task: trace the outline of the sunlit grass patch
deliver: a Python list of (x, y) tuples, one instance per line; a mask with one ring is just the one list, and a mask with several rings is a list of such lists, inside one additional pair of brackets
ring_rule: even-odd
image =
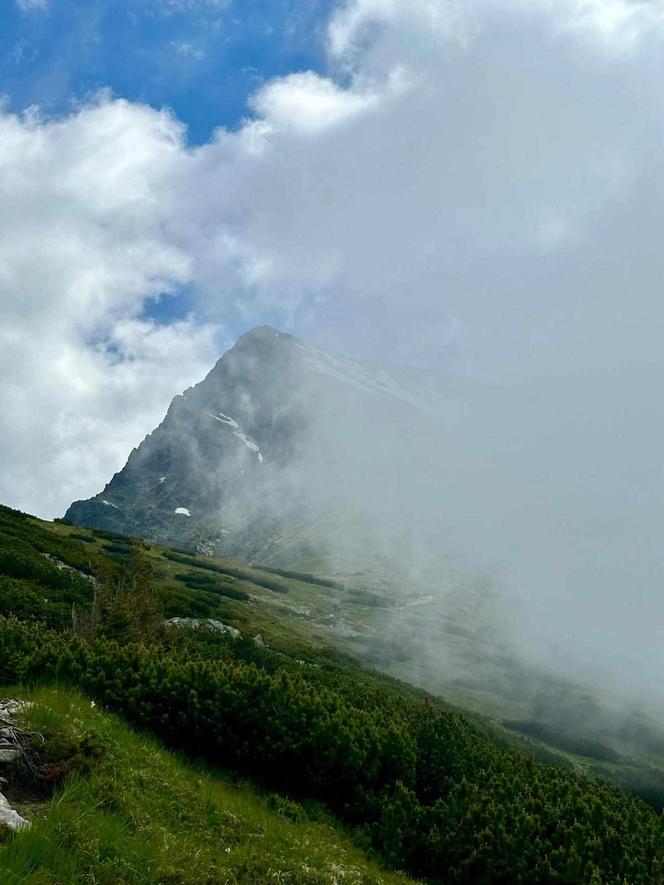
[(181, 759), (163, 749), (155, 739), (133, 731), (117, 717), (101, 711), (82, 695), (59, 689), (43, 689), (21, 694), (35, 704), (24, 715), (26, 726), (45, 735), (47, 756), (53, 745), (61, 752), (92, 744), (100, 749), (92, 764), (71, 772), (29, 830), (11, 837), (0, 846), (0, 882), (36, 885), (120, 885), (124, 883), (157, 883), (161, 885), (201, 885), (205, 883), (275, 882), (296, 885), (330, 885), (334, 883), (394, 885), (411, 881), (397, 874), (383, 872), (329, 819), (314, 819), (297, 803), (277, 796), (261, 794), (249, 784), (239, 784)]

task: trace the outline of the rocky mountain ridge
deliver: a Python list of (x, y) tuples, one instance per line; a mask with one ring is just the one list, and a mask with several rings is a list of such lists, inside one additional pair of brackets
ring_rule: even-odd
[[(203, 381), (174, 398), (162, 423), (131, 453), (125, 467), (94, 498), (73, 503), (65, 516), (76, 524), (133, 534), (160, 542), (267, 564), (290, 565), (313, 559), (317, 561), (345, 544), (349, 533), (341, 529), (354, 521), (360, 534), (372, 531), (370, 514), (353, 500), (358, 479), (373, 471), (379, 483), (378, 463), (395, 477), (399, 460), (411, 445), (413, 425), (428, 422), (426, 403), (387, 371), (328, 353), (312, 344), (269, 327), (259, 327), (241, 337), (232, 349), (226, 352)], [(383, 428), (377, 438), (373, 430)]]

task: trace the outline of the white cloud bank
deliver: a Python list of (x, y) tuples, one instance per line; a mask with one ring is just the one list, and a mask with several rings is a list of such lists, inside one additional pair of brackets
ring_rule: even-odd
[[(3, 116), (0, 121), (0, 408), (2, 416), (0, 499), (52, 516), (75, 498), (94, 493), (161, 414), (170, 395), (202, 374), (212, 358), (214, 322), (250, 324), (277, 314), (306, 331), (359, 352), (441, 365), (489, 386), (492, 395), (479, 395), (459, 433), (468, 454), (450, 488), (450, 500), (460, 505), (458, 535), (470, 552), (508, 563), (519, 590), (541, 584), (548, 623), (578, 614), (586, 642), (635, 648), (656, 640), (662, 608), (653, 604), (653, 588), (660, 587), (664, 422), (661, 409), (664, 252), (664, 156), (661, 151), (664, 23), (662, 3), (618, 0), (350, 0), (333, 11), (328, 30), (329, 75), (304, 71), (267, 83), (251, 102), (252, 117), (236, 132), (221, 131), (203, 148), (188, 149), (177, 121), (165, 113), (105, 97), (58, 121)], [(140, 319), (146, 300), (184, 285), (196, 288), (198, 320), (157, 328)]]
[(67, 498), (97, 486), (104, 474), (118, 466), (145, 432), (146, 420), (158, 421), (173, 392), (207, 369), (213, 357), (213, 330), (185, 322), (161, 328), (139, 318), (145, 301), (189, 281), (191, 259), (178, 248), (168, 230), (174, 208), (167, 195), (183, 153), (180, 126), (166, 114), (104, 97), (62, 121), (42, 121), (36, 115), (0, 117), (0, 407), (3, 418), (0, 446), (2, 500), (47, 515), (62, 513)]

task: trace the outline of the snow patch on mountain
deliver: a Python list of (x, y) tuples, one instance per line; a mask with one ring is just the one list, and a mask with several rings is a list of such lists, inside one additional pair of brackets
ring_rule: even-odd
[(264, 459), (258, 445), (247, 437), (236, 420), (229, 416), (221, 412), (216, 415), (209, 412), (204, 412), (207, 416), (215, 420), (232, 428), (233, 435), (237, 437), (249, 450), (257, 454), (258, 461), (262, 464)]
[(188, 508), (182, 507), (177, 507), (174, 511), (175, 514), (188, 516), (188, 517), (192, 516)]
[(256, 443), (248, 439), (248, 438), (243, 432), (239, 431), (233, 431), (234, 435), (243, 442), (245, 446), (249, 449), (254, 452), (259, 453), (259, 448)]
[(240, 430), (240, 425), (232, 417), (228, 416), (221, 412), (216, 415), (209, 412), (204, 413), (209, 417), (219, 422), (227, 425), (231, 427), (235, 430)]

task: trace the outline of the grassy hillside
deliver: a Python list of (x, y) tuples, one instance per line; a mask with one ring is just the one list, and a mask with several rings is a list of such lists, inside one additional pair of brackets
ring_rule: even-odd
[[(71, 691), (44, 689), (20, 694), (35, 705), (23, 715), (25, 725), (45, 737), (45, 743), (35, 741), (32, 748), (40, 764), (70, 766), (70, 773), (53, 798), (27, 805), (34, 815), (31, 829), (0, 844), (0, 879), (6, 885), (57, 883), (61, 885), (149, 883), (176, 885), (271, 882), (311, 885), (406, 885), (408, 878), (381, 870), (364, 856), (318, 806), (306, 808), (277, 794), (259, 793), (252, 787), (219, 776), (202, 766), (193, 766), (163, 749), (154, 738), (134, 733), (127, 725)], [(14, 786), (15, 805), (23, 811), (21, 782)]]
[[(0, 615), (14, 615), (0, 620), (0, 679), (6, 683), (69, 685), (176, 749), (200, 758), (209, 766), (231, 772), (302, 805), (318, 802), (346, 826), (355, 844), (378, 852), (386, 864), (432, 882), (525, 883), (571, 882), (646, 885), (663, 882), (664, 837), (661, 818), (639, 800), (579, 772), (573, 765), (547, 764), (505, 745), (489, 730), (421, 692), (359, 667), (330, 646), (330, 632), (298, 609), (323, 611), (348, 589), (312, 582), (307, 575), (287, 575), (194, 557), (186, 551), (163, 550), (115, 536), (44, 523), (3, 509), (0, 513)], [(240, 640), (210, 629), (189, 630), (166, 626), (164, 617), (214, 618), (241, 631)], [(32, 833), (10, 841), (6, 859), (32, 838)], [(146, 803), (160, 786), (159, 774), (145, 782)], [(321, 861), (312, 865), (311, 876), (327, 876)], [(278, 881), (324, 882), (324, 878), (274, 879)], [(271, 881), (251, 872), (243, 881)], [(65, 781), (63, 796), (76, 785)], [(74, 841), (74, 855), (85, 851)]]
[[(376, 590), (363, 589), (359, 575), (353, 585), (305, 572), (263, 569), (151, 544), (142, 546), (142, 552), (157, 581), (163, 617), (216, 618), (241, 631), (246, 640), (259, 635), (270, 646), (297, 658), (317, 650), (328, 658), (331, 651), (352, 656), (398, 678), (426, 688), (431, 694), (442, 694), (464, 710), (474, 710), (492, 718), (496, 732), (511, 743), (543, 758), (557, 757), (590, 774), (601, 775), (640, 795), (660, 811), (664, 806), (664, 735), (661, 729), (641, 715), (603, 710), (591, 695), (552, 677), (540, 678), (465, 636), (459, 624), (438, 617), (433, 595), (409, 608)], [(48, 551), (77, 568), (104, 576), (131, 563), (132, 540), (121, 535), (22, 518), (0, 509), (0, 544), (15, 551), (22, 540), (28, 541), (27, 556)], [(90, 585), (40, 560), (36, 580), (24, 577), (20, 563), (4, 569), (12, 578), (0, 576), (0, 613), (36, 618), (59, 629), (71, 626), (78, 585), (83, 601), (89, 599)], [(416, 638), (426, 648), (465, 642), (472, 647), (463, 676), (448, 671), (449, 661), (441, 655), (426, 668), (423, 655), (409, 646)], [(511, 673), (519, 687), (518, 692), (505, 691), (505, 673)], [(481, 660), (481, 677), (472, 668), (473, 655), (494, 654)], [(515, 703), (515, 693), (536, 698), (535, 706)], [(49, 588), (46, 604), (39, 588), (40, 581)], [(55, 594), (53, 585), (64, 580), (63, 590)], [(495, 672), (497, 684), (490, 683), (489, 673)]]

